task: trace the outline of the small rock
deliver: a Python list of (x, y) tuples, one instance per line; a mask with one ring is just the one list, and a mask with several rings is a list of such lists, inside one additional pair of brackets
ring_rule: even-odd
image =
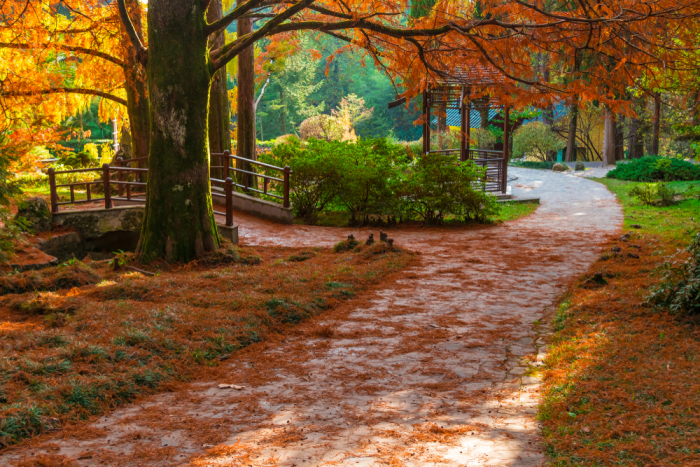
[(583, 162), (579, 161), (577, 161), (575, 165), (575, 171), (581, 171), (585, 170), (585, 166)]
[(627, 242), (630, 238), (631, 236), (631, 232), (627, 232), (619, 238), (619, 241)]
[(18, 205), (18, 211), (15, 219), (23, 218), (27, 221), (27, 226), (35, 233), (45, 232), (51, 230), (52, 215), (48, 204), (43, 198), (35, 197), (21, 201)]
[(387, 241), (388, 235), (388, 234), (382, 231), (380, 231), (380, 241), (385, 242)]
[(353, 240), (355, 239), (354, 234), (353, 236), (352, 234), (348, 236), (348, 240)]
[(366, 245), (371, 245), (375, 242), (374, 240), (373, 233), (370, 232), (368, 240), (366, 241)]
[(389, 247), (393, 247), (394, 240), (393, 238), (389, 238), (388, 240), (387, 238), (387, 242), (389, 246)]
[(639, 255), (638, 255), (634, 253), (629, 253), (626, 255), (630, 258), (639, 259)]
[(611, 250), (614, 252), (620, 252), (621, 250), (622, 249), (618, 246), (613, 246)]
[(556, 163), (552, 168), (553, 171), (556, 172), (565, 172), (567, 169), (564, 164), (558, 163)]
[(637, 229), (641, 229), (642, 227), (641, 225), (637, 224), (632, 224), (631, 227)]

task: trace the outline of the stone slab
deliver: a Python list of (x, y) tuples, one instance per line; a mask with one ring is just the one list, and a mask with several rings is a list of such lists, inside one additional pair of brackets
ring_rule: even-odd
[[(254, 216), (283, 224), (289, 225), (293, 223), (293, 211), (291, 207), (287, 208), (279, 204), (250, 196), (241, 193), (233, 192), (233, 209), (239, 211), (247, 213)], [(225, 205), (225, 198), (223, 195), (223, 190), (212, 187), (212, 199), (214, 204), (221, 205)]]

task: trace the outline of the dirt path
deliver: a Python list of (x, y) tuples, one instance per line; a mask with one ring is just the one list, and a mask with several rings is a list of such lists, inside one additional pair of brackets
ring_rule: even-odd
[[(310, 466), (324, 465), (375, 466), (383, 465), (516, 466), (540, 465), (543, 459), (535, 416), (539, 386), (537, 379), (526, 376), (527, 362), (537, 362), (544, 353), (550, 308), (566, 282), (582, 272), (599, 254), (597, 246), (604, 236), (618, 232), (622, 221), (621, 209), (603, 185), (571, 175), (516, 169), (513, 192), (539, 195), (543, 203), (533, 215), (518, 221), (474, 230), (426, 229), (389, 231), (396, 243), (422, 252), (417, 265), (396, 275), (393, 281), (325, 316), (318, 327), (302, 326), (294, 336), (250, 347), (232, 356), (228, 380), (194, 384), (186, 390), (156, 396), (104, 417), (80, 432), (50, 440), (22, 452), (23, 457), (48, 453), (74, 459), (77, 465), (155, 465)], [(363, 238), (367, 232), (297, 226), (282, 227), (247, 217), (238, 218), (242, 243), (329, 246), (350, 233)], [(244, 385), (244, 390), (217, 389), (220, 382)], [(0, 458), (0, 465), (21, 454), (9, 452)]]

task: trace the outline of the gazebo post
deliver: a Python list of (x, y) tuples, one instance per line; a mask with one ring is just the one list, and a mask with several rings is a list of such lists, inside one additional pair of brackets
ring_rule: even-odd
[(423, 155), (427, 154), (430, 150), (430, 105), (429, 101), (430, 89), (429, 87), (423, 92), (423, 116), (424, 120), (423, 125)]
[[(472, 159), (471, 151), (470, 146), (471, 148), (471, 140), (470, 136), (471, 122), (471, 111), (472, 103), (469, 99), (468, 102), (465, 106), (466, 110), (466, 129), (467, 141), (466, 152), (465, 156), (469, 159)], [(469, 96), (471, 92), (471, 88), (469, 88), (467, 93)]]
[(510, 137), (509, 133), (510, 129), (509, 118), (509, 106), (506, 105), (504, 109), (504, 122), (503, 145), (503, 155), (502, 178), (502, 193), (506, 194), (507, 190), (507, 172), (509, 153)]
[(461, 118), (460, 126), (461, 130), (460, 162), (466, 161), (466, 155), (467, 127), (467, 116), (465, 100), (466, 99), (464, 86), (462, 86), (461, 96), (460, 100)]

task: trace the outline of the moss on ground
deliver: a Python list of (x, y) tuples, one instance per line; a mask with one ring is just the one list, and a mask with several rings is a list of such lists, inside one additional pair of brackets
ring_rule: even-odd
[(265, 340), (268, 335), (286, 333), (296, 324), (336, 306), (409, 264), (415, 255), (398, 248), (389, 249), (381, 245), (334, 254), (331, 249), (313, 249), (271, 247), (257, 249), (233, 247), (188, 265), (151, 267), (154, 276), (147, 276), (127, 268), (129, 259), (126, 255), (118, 272), (108, 263), (85, 265), (78, 262), (59, 268), (1, 278), (5, 296), (0, 297), (0, 347), (4, 352), (0, 364), (0, 449), (69, 422), (91, 418), (144, 395), (162, 390), (165, 384), (217, 377), (218, 372), (227, 372), (223, 361), (239, 349)]

